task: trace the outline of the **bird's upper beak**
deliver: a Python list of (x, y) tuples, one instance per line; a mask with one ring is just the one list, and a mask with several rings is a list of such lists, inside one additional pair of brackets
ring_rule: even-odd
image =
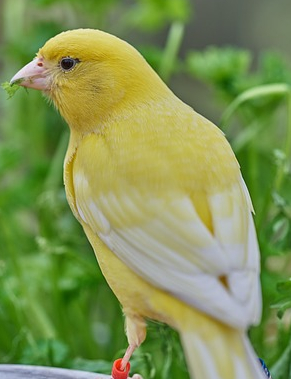
[(10, 84), (17, 84), (24, 87), (31, 88), (39, 90), (48, 90), (49, 86), (49, 82), (47, 72), (42, 58), (37, 57), (34, 59), (17, 72), (13, 77), (10, 82)]

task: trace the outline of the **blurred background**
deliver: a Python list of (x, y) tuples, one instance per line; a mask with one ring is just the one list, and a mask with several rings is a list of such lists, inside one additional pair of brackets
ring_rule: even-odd
[[(247, 0), (243, 1), (223, 0), (65, 0), (0, 0), (0, 82), (6, 82), (25, 64), (30, 61), (47, 39), (64, 30), (81, 27), (99, 28), (125, 39), (138, 49), (178, 96), (223, 129), (237, 156), (252, 197), (256, 213), (255, 219), (262, 256), (262, 281), (264, 304), (262, 323), (250, 331), (251, 340), (259, 356), (266, 361), (276, 379), (289, 377), (291, 364), (290, 314), (291, 300), (291, 180), (290, 170), (291, 136), (291, 71), (290, 24), (291, 2), (287, 0)], [(67, 205), (62, 182), (62, 165), (68, 138), (68, 129), (53, 107), (37, 91), (21, 89), (11, 99), (4, 90), (0, 89), (0, 363), (24, 363), (74, 368), (109, 373), (112, 360), (124, 353), (127, 343), (124, 335), (122, 310), (101, 275), (92, 250)], [(145, 378), (189, 378), (177, 334), (163, 324), (149, 322), (147, 342), (134, 354), (133, 370), (143, 374)]]

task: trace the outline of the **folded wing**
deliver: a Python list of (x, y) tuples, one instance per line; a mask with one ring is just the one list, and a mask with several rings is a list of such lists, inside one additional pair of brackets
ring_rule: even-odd
[(252, 208), (248, 193), (242, 178), (225, 192), (207, 195), (207, 199), (212, 221), (213, 231), (209, 230), (203, 223), (195, 209), (193, 201), (187, 196), (180, 193), (169, 193), (163, 198), (155, 197), (151, 194), (142, 194), (133, 188), (127, 188), (122, 191), (103, 193), (97, 197), (90, 185), (90, 180), (84, 172), (74, 172), (74, 187), (76, 198), (76, 204), (80, 217), (121, 260), (145, 280), (185, 302), (232, 326), (243, 329), (259, 321), (261, 310), (259, 275), (259, 252), (251, 212)]

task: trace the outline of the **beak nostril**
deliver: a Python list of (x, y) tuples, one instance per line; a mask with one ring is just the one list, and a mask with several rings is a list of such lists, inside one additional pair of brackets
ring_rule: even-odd
[(37, 89), (38, 90), (48, 90), (48, 84), (45, 66), (44, 62), (40, 59), (34, 59), (26, 65), (16, 73), (13, 77), (10, 82), (11, 84), (16, 83), (24, 87)]

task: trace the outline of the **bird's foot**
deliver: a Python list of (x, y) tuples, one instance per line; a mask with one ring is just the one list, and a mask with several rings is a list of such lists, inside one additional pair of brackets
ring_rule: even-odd
[[(133, 353), (137, 346), (133, 344), (130, 344), (128, 347), (124, 356), (122, 359), (120, 368), (122, 369), (120, 370), (125, 370), (126, 367), (129, 362), (130, 359)], [(139, 378), (134, 378), (137, 379)]]

